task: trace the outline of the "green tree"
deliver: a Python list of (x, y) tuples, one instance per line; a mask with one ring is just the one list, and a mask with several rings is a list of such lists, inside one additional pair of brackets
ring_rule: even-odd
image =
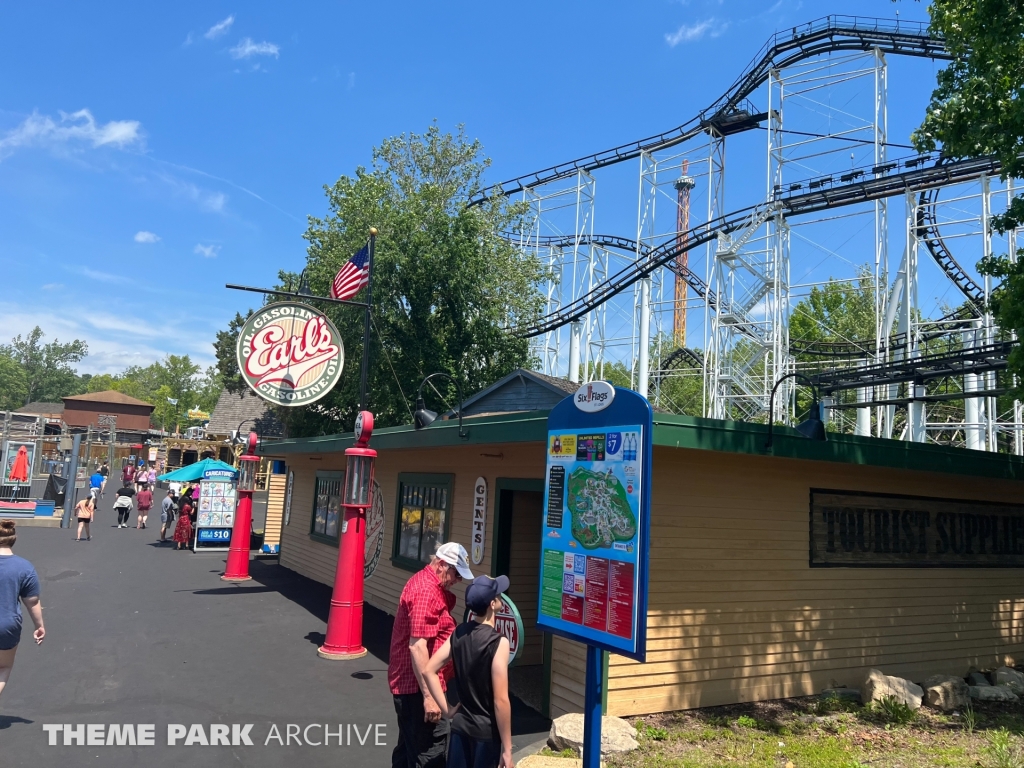
[(0, 353), (14, 360), (23, 370), (26, 391), (22, 405), (32, 402), (59, 402), (60, 398), (78, 393), (79, 379), (72, 365), (81, 361), (88, 353), (87, 342), (77, 339), (67, 343), (61, 343), (56, 338), (48, 343), (43, 343), (44, 333), (37, 325), (24, 339), (20, 334), (8, 345), (0, 345)]
[(0, 410), (5, 411), (20, 408), (28, 402), (28, 384), (24, 369), (13, 357), (6, 353), (0, 351)]
[[(913, 143), (920, 151), (931, 151), (941, 146), (944, 155), (958, 159), (995, 155), (1000, 159), (1002, 180), (1022, 177), (1024, 168), (1024, 8), (1018, 0), (934, 0), (929, 8), (931, 31), (942, 36), (954, 60), (937, 74), (937, 87), (933, 93), (922, 124), (912, 136)], [(994, 223), (1003, 232), (1024, 222), (1024, 195), (1014, 198), (1008, 211)]]
[(239, 331), (253, 311), (249, 309), (244, 316), (239, 313), (229, 322), (227, 329), (217, 332), (214, 347), (217, 363), (217, 371), (225, 389), (234, 394), (238, 394), (249, 389), (240, 374), (237, 364), (236, 349)]
[[(467, 396), (531, 361), (529, 342), (512, 334), (510, 329), (538, 315), (543, 302), (537, 285), (544, 274), (540, 262), (519, 252), (500, 235), (519, 226), (522, 209), (501, 198), (479, 206), (466, 207), (471, 195), (482, 187), (482, 175), (489, 164), (478, 141), (468, 141), (461, 126), (454, 136), (432, 124), (423, 135), (411, 134), (388, 139), (374, 150), (372, 167), (341, 178), (326, 190), (329, 212), (324, 218), (309, 217), (307, 273), (313, 293), (326, 296), (332, 279), (344, 263), (365, 244), (371, 226), (379, 229), (375, 253), (369, 383), (370, 406), (380, 426), (409, 422), (417, 385), (426, 375), (440, 370), (458, 378)], [(364, 314), (357, 308), (322, 306), (338, 326), (345, 344), (345, 374), (332, 392), (310, 408), (283, 409), (291, 435), (312, 435), (349, 429), (357, 409)], [(217, 339), (218, 369), (230, 389), (238, 384), (234, 357), (240, 315)], [(444, 380), (434, 380), (445, 402), (433, 401), (433, 407), (456, 404), (455, 387)]]
[[(933, 0), (929, 10), (932, 31), (943, 36), (954, 60), (937, 74), (937, 85), (921, 125), (911, 139), (920, 151), (929, 151), (941, 146), (944, 155), (958, 159), (995, 155), (1000, 159), (1002, 180), (1024, 176), (1024, 8), (1018, 0)], [(1024, 260), (1020, 249), (1017, 254), (997, 256), (982, 260), (978, 265), (980, 272), (1003, 280), (991, 297), (991, 307), (1001, 327), (1015, 332), (1019, 339), (1024, 333)], [(1001, 233), (1024, 224), (1024, 196), (1018, 195), (1011, 200), (1006, 212), (993, 218), (993, 227)], [(1024, 354), (1018, 344), (1010, 354), (1009, 369), (1019, 375), (1024, 375)], [(1018, 388), (1014, 395), (1024, 394), (1024, 388)]]
[[(789, 334), (791, 343), (798, 346), (818, 342), (871, 342), (865, 353), (873, 353), (875, 334), (875, 309), (871, 275), (867, 266), (858, 269), (858, 277), (853, 281), (830, 279), (825, 285), (813, 287), (808, 296), (795, 305), (790, 320)], [(811, 359), (799, 355), (798, 359)]]
[(96, 374), (82, 377), (86, 392), (93, 393), (113, 390), (118, 391), (121, 384), (121, 377), (111, 374)]
[[(148, 366), (131, 366), (119, 374), (101, 374), (90, 377), (87, 383), (89, 392), (113, 390), (144, 401), (156, 406), (151, 419), (154, 426), (167, 428), (188, 420), (186, 414), (193, 406), (209, 413), (217, 402), (221, 389), (220, 375), (215, 367), (210, 367), (202, 374), (200, 365), (193, 363), (188, 355), (183, 356), (169, 355), (162, 361), (155, 362)], [(178, 400), (177, 407), (168, 403), (167, 398)]]

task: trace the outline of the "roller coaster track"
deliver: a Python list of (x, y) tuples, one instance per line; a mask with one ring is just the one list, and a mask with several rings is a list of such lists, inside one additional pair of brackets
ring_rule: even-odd
[[(596, 286), (591, 291), (529, 325), (516, 329), (516, 334), (528, 338), (546, 333), (582, 317), (660, 267), (665, 266), (683, 252), (696, 248), (722, 235), (741, 230), (751, 222), (772, 214), (787, 218), (816, 213), (843, 206), (872, 201), (910, 192), (917, 193), (939, 187), (971, 180), (982, 174), (997, 174), (1001, 167), (998, 157), (939, 162), (934, 159), (913, 159), (903, 162), (903, 173), (888, 173), (897, 163), (890, 164), (888, 169), (873, 168), (846, 174), (837, 182), (830, 181), (802, 194), (781, 195), (770, 201), (722, 215), (707, 223), (691, 228), (685, 238), (675, 238), (656, 247), (636, 250), (636, 260)], [(627, 238), (604, 236), (609, 241), (628, 242)], [(575, 239), (572, 235), (565, 238), (570, 245)]]
[(1016, 342), (1000, 341), (975, 348), (922, 355), (914, 358), (885, 361), (852, 369), (842, 369), (818, 374), (813, 377), (823, 392), (828, 393), (868, 386), (916, 382), (920, 383), (941, 378), (1003, 370), (1008, 366), (1007, 358)]
[[(939, 186), (920, 192), (916, 217), (917, 236), (923, 241), (928, 251), (943, 272), (968, 300), (967, 304), (930, 323), (921, 325), (916, 334), (919, 340), (926, 341), (950, 333), (949, 325), (982, 316), (980, 309), (985, 303), (984, 291), (957, 261), (946, 245), (939, 232), (936, 209), (938, 200)], [(867, 340), (836, 342), (832, 341), (814, 341), (803, 343), (797, 340), (790, 343), (790, 353), (822, 357), (863, 357), (865, 353), (874, 353), (875, 340)], [(888, 337), (887, 346), (891, 349), (902, 347), (907, 343), (906, 334), (895, 334)], [(945, 162), (940, 158), (938, 164)]]
[[(607, 249), (613, 249), (636, 255), (645, 255), (650, 252), (651, 248), (631, 238), (619, 236), (598, 234), (594, 235), (583, 234), (578, 237), (574, 235), (557, 235), (534, 237), (527, 242), (535, 246), (562, 249), (577, 247), (595, 246)], [(698, 275), (673, 263), (664, 265), (689, 285), (701, 299), (707, 298), (712, 307), (717, 305), (717, 298), (714, 292), (710, 290), (706, 282)], [(511, 242), (519, 242), (519, 235), (505, 234), (505, 239)]]
[(918, 237), (922, 239), (933, 258), (949, 278), (972, 304), (978, 317), (977, 309), (984, 306), (985, 302), (984, 290), (974, 281), (956, 260), (939, 235), (936, 208), (939, 187), (921, 191), (916, 220)]
[(496, 197), (513, 195), (534, 187), (570, 177), (581, 171), (587, 172), (639, 157), (642, 153), (665, 149), (706, 133), (722, 136), (756, 128), (765, 116), (752, 114), (742, 103), (768, 80), (770, 70), (782, 68), (821, 54), (842, 51), (868, 51), (876, 48), (886, 53), (937, 59), (950, 59), (943, 40), (930, 35), (926, 24), (832, 15), (798, 26), (770, 38), (739, 77), (721, 97), (689, 121), (671, 130), (509, 180), (483, 189), (471, 196), (469, 205), (477, 205)]

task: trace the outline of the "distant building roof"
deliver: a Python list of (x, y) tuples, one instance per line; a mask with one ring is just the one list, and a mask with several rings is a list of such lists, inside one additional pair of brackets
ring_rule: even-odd
[(284, 437), (283, 425), (274, 412), (271, 405), (266, 401), (247, 390), (238, 395), (223, 390), (206, 426), (206, 434), (228, 436), (244, 421), (251, 420), (243, 428), (243, 433), (247, 429), (253, 429), (262, 437)]
[(465, 416), (489, 413), (501, 413), (550, 409), (565, 397), (578, 389), (580, 384), (525, 369), (518, 369), (510, 374), (481, 391), (467, 398), (463, 404), (463, 412)]
[(155, 406), (146, 402), (113, 390), (108, 390), (99, 392), (65, 397), (61, 399), (66, 403), (69, 401), (84, 402), (96, 402), (114, 404), (144, 406), (152, 410)]
[(32, 402), (14, 411), (13, 413), (38, 415), (54, 417), (59, 417), (64, 411), (64, 403), (36, 402)]

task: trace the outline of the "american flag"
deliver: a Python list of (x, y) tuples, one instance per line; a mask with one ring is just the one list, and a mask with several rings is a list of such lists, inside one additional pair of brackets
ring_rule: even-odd
[(369, 246), (367, 245), (358, 252), (343, 266), (334, 279), (331, 288), (331, 298), (346, 300), (352, 298), (369, 282)]

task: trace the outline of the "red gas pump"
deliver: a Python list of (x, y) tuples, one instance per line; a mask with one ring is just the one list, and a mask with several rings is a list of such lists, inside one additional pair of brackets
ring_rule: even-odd
[(247, 439), (245, 454), (240, 457), (238, 486), (237, 487), (239, 497), (226, 566), (226, 570), (220, 579), (234, 582), (250, 580), (249, 569), (250, 538), (252, 514), (252, 501), (260, 459), (255, 453), (258, 437), (255, 432), (250, 432)]
[(355, 424), (355, 445), (345, 451), (347, 461), (342, 503), (344, 510), (337, 566), (325, 641), (317, 652), (323, 658), (335, 660), (360, 658), (367, 653), (361, 642), (362, 632), (366, 520), (367, 512), (372, 504), (372, 488), (376, 451), (368, 447), (373, 428), (373, 415), (368, 410), (358, 413)]

